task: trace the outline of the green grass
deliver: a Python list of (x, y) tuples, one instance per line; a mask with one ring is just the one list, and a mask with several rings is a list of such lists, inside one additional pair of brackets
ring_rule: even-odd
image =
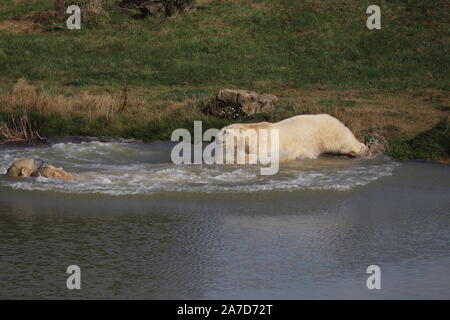
[(389, 148), (387, 154), (396, 159), (405, 160), (420, 159), (431, 160), (446, 159), (450, 158), (450, 122), (446, 117), (436, 124), (433, 128), (422, 133), (406, 141), (398, 137), (391, 138), (388, 142)]
[[(49, 26), (42, 26), (37, 32), (15, 33), (0, 30), (0, 90), (8, 91), (19, 78), (26, 78), (33, 84), (70, 96), (86, 91), (93, 93), (118, 93), (127, 85), (131, 93), (147, 100), (149, 109), (162, 104), (192, 100), (204, 103), (216, 94), (219, 88), (239, 88), (281, 95), (278, 113), (271, 117), (256, 115), (243, 121), (277, 120), (315, 108), (308, 102), (294, 102), (285, 99), (288, 92), (301, 93), (317, 90), (332, 92), (347, 92), (351, 90), (383, 94), (425, 89), (439, 90), (447, 98), (449, 87), (449, 16), (447, 0), (381, 0), (376, 3), (382, 10), (381, 30), (368, 30), (366, 26), (366, 9), (374, 1), (358, 0), (297, 0), (197, 1), (197, 9), (168, 19), (135, 19), (131, 11), (118, 8), (118, 0), (111, 0), (106, 10), (110, 17), (97, 23), (83, 23), (81, 30), (73, 31), (65, 29), (63, 16), (60, 31), (49, 32)], [(107, 121), (103, 116), (93, 120), (73, 115), (45, 115), (33, 113), (31, 117), (40, 131), (48, 135), (97, 135), (132, 137), (148, 141), (167, 139), (174, 128), (191, 127), (194, 120), (203, 120), (207, 127), (220, 127), (227, 124), (220, 120), (201, 116), (179, 118), (167, 117), (158, 120), (143, 119), (138, 116), (119, 116)], [(444, 134), (437, 143), (425, 133), (412, 140), (411, 136), (392, 130), (389, 154), (397, 158), (433, 158), (446, 156), (442, 148), (449, 136)], [(0, 25), (7, 20), (19, 20), (31, 12), (51, 10), (50, 0), (17, 1), (3, 0), (0, 4)], [(351, 97), (318, 95), (314, 100), (323, 111), (365, 109), (370, 102), (361, 103), (361, 97), (355, 100)], [(443, 113), (448, 112), (448, 99), (436, 102), (434, 110)], [(384, 116), (404, 121), (400, 111), (394, 109)], [(366, 117), (378, 106), (373, 103)], [(411, 95), (411, 99), (417, 100), (422, 98)], [(423, 146), (428, 142), (432, 151)], [(437, 129), (431, 129), (433, 137)], [(1, 112), (3, 118), (9, 113)]]
[[(378, 88), (384, 90), (395, 90), (403, 88), (426, 87), (448, 89), (448, 60), (444, 52), (448, 52), (448, 26), (444, 23), (446, 16), (445, 1), (407, 0), (379, 1), (382, 12), (382, 29), (378, 31), (366, 29), (366, 9), (371, 1), (292, 1), (288, 0), (216, 1), (208, 3), (201, 2), (196, 10), (168, 19), (133, 19), (131, 13), (113, 5), (108, 9), (111, 18), (106, 25), (82, 25), (82, 30), (76, 31), (65, 30), (51, 33), (18, 34), (0, 33), (0, 42), (3, 53), (0, 57), (1, 78), (11, 81), (23, 77), (38, 82), (78, 86), (107, 86), (127, 84), (134, 86), (227, 86), (257, 88), (263, 82), (271, 87), (283, 86), (294, 87), (317, 86), (359, 88)], [(0, 19), (12, 19), (31, 11), (49, 9), (48, 1), (25, 1), (14, 8), (13, 1), (2, 1), (0, 8)]]
[[(44, 136), (75, 136), (122, 137), (139, 139), (145, 141), (159, 141), (170, 140), (172, 132), (176, 129), (180, 128), (184, 128), (190, 131), (193, 136), (193, 129), (194, 121), (202, 121), (203, 132), (211, 128), (220, 128), (230, 123), (223, 120), (201, 116), (194, 118), (176, 119), (169, 117), (165, 117), (161, 119), (148, 121), (135, 117), (119, 116), (110, 121), (104, 117), (99, 117), (93, 120), (89, 120), (82, 116), (68, 115), (44, 115), (33, 112), (27, 114), (33, 126), (38, 132)], [(13, 114), (0, 111), (0, 122), (11, 123), (11, 117), (18, 118), (24, 113), (15, 113)]]
[(334, 99), (322, 99), (318, 101), (319, 104), (323, 106), (336, 106), (345, 107), (354, 106), (358, 104), (357, 102), (352, 100)]

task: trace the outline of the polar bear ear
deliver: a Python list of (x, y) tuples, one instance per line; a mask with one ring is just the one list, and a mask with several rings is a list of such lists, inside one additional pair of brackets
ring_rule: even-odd
[(21, 168), (18, 175), (20, 176), (24, 176), (25, 174), (25, 169), (23, 168)]
[(33, 162), (36, 168), (37, 169), (43, 166), (44, 162), (42, 159), (34, 159)]

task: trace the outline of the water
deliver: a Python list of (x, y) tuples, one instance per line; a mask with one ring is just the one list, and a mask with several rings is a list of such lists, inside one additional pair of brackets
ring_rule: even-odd
[(354, 187), (365, 185), (381, 177), (391, 175), (396, 164), (384, 158), (358, 159), (338, 158), (325, 158), (291, 162), (284, 165), (276, 176), (260, 176), (260, 167), (244, 165), (225, 165), (208, 166), (196, 165), (176, 166), (171, 163), (170, 152), (174, 143), (137, 144), (92, 142), (68, 143), (56, 143), (49, 147), (4, 149), (0, 158), (0, 172), (5, 172), (10, 164), (18, 158), (39, 158), (50, 164), (63, 167), (80, 178), (78, 182), (47, 179), (43, 178), (22, 180), (4, 179), (0, 181), (0, 185), (19, 190), (35, 190), (77, 194), (144, 195), (165, 192), (191, 192), (195, 193), (228, 192), (250, 192), (280, 190), (284, 191), (306, 189), (329, 190), (349, 190)]
[[(50, 146), (34, 147), (1, 147), (0, 152), (0, 173), (4, 173), (12, 160), (23, 157), (40, 158), (79, 176), (79, 182), (44, 179), (15, 180), (0, 176), (0, 298), (62, 298), (231, 299), (374, 298), (450, 298), (450, 165), (416, 162), (396, 163), (384, 157), (357, 159), (330, 157), (284, 164), (277, 176), (260, 176), (257, 166), (175, 166), (170, 163), (171, 143), (134, 144), (89, 142), (75, 143), (61, 141)], [(66, 267), (73, 264), (80, 265), (82, 272), (82, 290), (66, 290)], [(380, 266), (382, 274), (381, 290), (368, 290), (366, 268), (374, 264)]]

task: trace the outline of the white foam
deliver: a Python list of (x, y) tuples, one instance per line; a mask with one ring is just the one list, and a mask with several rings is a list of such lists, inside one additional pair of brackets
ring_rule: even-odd
[[(67, 143), (60, 143), (44, 148), (20, 148), (4, 150), (0, 156), (0, 172), (5, 172), (10, 163), (17, 158), (28, 157), (35, 158), (36, 154), (46, 162), (56, 166), (62, 165), (64, 169), (77, 175), (81, 181), (66, 181), (57, 179), (33, 178), (19, 181), (4, 177), (0, 177), (0, 186), (21, 190), (34, 190), (70, 193), (95, 193), (115, 195), (125, 195), (148, 194), (156, 192), (257, 192), (275, 190), (328, 190), (347, 191), (357, 187), (366, 185), (382, 177), (391, 175), (398, 164), (386, 158), (374, 158), (357, 160), (341, 159), (300, 161), (288, 167), (281, 166), (279, 174), (272, 176), (259, 176), (259, 167), (255, 166), (213, 165), (174, 165), (170, 163), (152, 163), (153, 144), (135, 144), (90, 142), (81, 144)], [(127, 163), (129, 158), (134, 159)]]

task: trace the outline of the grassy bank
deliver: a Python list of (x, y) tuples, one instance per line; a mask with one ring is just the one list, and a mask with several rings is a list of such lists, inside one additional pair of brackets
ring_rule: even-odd
[(420, 159), (427, 160), (441, 160), (447, 162), (450, 160), (450, 122), (448, 118), (444, 118), (437, 123), (434, 127), (419, 134), (411, 139), (403, 139), (400, 137), (391, 137), (388, 142), (388, 146), (387, 153), (395, 159), (406, 160)]
[[(448, 58), (449, 46), (448, 5), (445, 1), (405, 0), (379, 1), (382, 12), (382, 30), (366, 29), (366, 9), (372, 2), (347, 0), (322, 1), (254, 0), (242, 1), (198, 0), (196, 9), (168, 19), (135, 19), (136, 12), (119, 8), (118, 1), (104, 1), (100, 19), (92, 18), (82, 25), (82, 30), (71, 31), (64, 28), (64, 19), (48, 22), (41, 14), (53, 9), (50, 1), (4, 0), (0, 5), (0, 116), (5, 122), (12, 115), (27, 113), (43, 135), (103, 135), (142, 139), (147, 141), (168, 139), (173, 129), (181, 127), (191, 128), (193, 120), (202, 120), (205, 127), (223, 127), (227, 122), (201, 115), (200, 109), (223, 87), (240, 88), (275, 94), (280, 98), (277, 111), (265, 120), (276, 121), (298, 114), (326, 112), (337, 117), (352, 129), (359, 138), (367, 142), (376, 137), (387, 143), (385, 151), (396, 158), (448, 159), (448, 127), (439, 125), (448, 114), (450, 104)], [(258, 121), (260, 117), (243, 121)], [(436, 134), (441, 138), (428, 139)]]

